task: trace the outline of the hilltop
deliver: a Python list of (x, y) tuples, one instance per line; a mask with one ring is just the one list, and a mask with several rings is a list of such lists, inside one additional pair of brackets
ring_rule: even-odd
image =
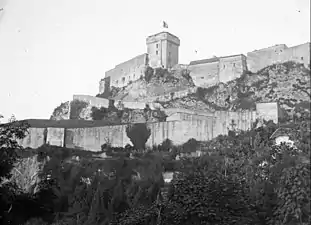
[[(201, 111), (230, 110), (232, 111), (241, 110), (248, 110), (255, 109), (256, 103), (263, 102), (279, 102), (280, 106), (290, 115), (299, 108), (306, 110), (310, 110), (310, 68), (306, 68), (303, 64), (292, 62), (286, 62), (284, 63), (271, 65), (261, 70), (256, 73), (246, 72), (239, 78), (226, 83), (221, 83), (207, 88), (197, 87), (197, 91), (181, 98), (177, 98), (167, 101), (157, 101), (164, 108), (180, 108)], [(186, 69), (177, 69), (170, 71), (163, 69), (155, 69), (149, 68), (141, 79), (137, 80), (122, 88), (112, 88), (110, 94), (104, 93), (96, 96), (117, 100), (130, 101), (148, 101), (148, 98), (163, 95), (171, 92), (175, 92), (195, 87), (191, 77)], [(164, 112), (159, 110), (155, 114), (151, 109), (151, 114), (142, 109), (130, 110), (131, 109), (119, 110), (113, 107), (108, 110), (102, 109), (93, 109), (96, 111), (98, 120), (104, 120), (125, 122), (146, 121), (162, 121), (165, 116)], [(85, 103), (76, 103), (73, 111), (74, 119), (82, 119), (91, 120), (95, 118), (92, 115), (92, 108)], [(65, 102), (55, 109), (51, 118), (55, 120), (64, 119), (68, 118), (69, 102)], [(160, 119), (152, 116), (158, 114), (162, 117)]]

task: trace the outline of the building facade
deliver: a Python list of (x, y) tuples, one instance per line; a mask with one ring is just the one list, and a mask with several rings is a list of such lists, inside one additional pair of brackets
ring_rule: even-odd
[(188, 69), (193, 80), (195, 85), (202, 87), (207, 87), (215, 85), (219, 83), (225, 83), (229, 81), (233, 80), (241, 76), (247, 69), (246, 56), (242, 54), (238, 54), (240, 55), (236, 55), (221, 57), (216, 57), (208, 59), (199, 60), (190, 62)]
[(171, 68), (176, 65), (178, 64), (179, 52), (180, 41), (179, 38), (172, 34), (167, 32), (162, 32), (157, 34), (149, 36), (146, 40), (147, 48), (147, 53), (149, 56), (150, 61), (149, 62), (151, 67), (155, 68), (160, 67), (167, 68)]
[(287, 47), (285, 44), (281, 44), (262, 49), (254, 51), (247, 53), (247, 61), (248, 69), (252, 72), (256, 72), (270, 65), (277, 63), (282, 63), (288, 61), (293, 61), (304, 64), (305, 67), (308, 67), (310, 64), (310, 42), (291, 47)]

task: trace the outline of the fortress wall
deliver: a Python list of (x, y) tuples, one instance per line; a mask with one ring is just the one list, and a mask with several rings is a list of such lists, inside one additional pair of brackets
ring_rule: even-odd
[(74, 95), (73, 98), (73, 100), (78, 100), (86, 102), (91, 106), (97, 107), (98, 108), (103, 107), (108, 108), (109, 104), (109, 100), (104, 98), (100, 98), (92, 96), (86, 95)]
[[(147, 125), (151, 130), (151, 135), (145, 145), (149, 146), (161, 144), (167, 137), (175, 144), (183, 144), (191, 138), (195, 138), (197, 140), (206, 141), (213, 137), (213, 119), (207, 120), (178, 121), (173, 121), (154, 123), (148, 123)], [(116, 126), (111, 126), (88, 128), (80, 128), (66, 129), (66, 147), (70, 147), (94, 151), (100, 151), (100, 146), (108, 141), (115, 147), (123, 147), (127, 144), (132, 144), (126, 134), (126, 125), (118, 125)]]
[[(256, 119), (256, 112), (247, 111), (245, 112), (216, 112), (215, 114), (219, 118), (192, 116), (192, 119), (188, 120), (170, 121), (154, 123), (147, 123), (147, 125), (151, 130), (151, 135), (145, 145), (149, 146), (161, 144), (164, 140), (168, 138), (173, 141), (174, 144), (179, 145), (187, 142), (190, 138), (194, 138), (199, 141), (207, 141), (221, 134), (224, 135), (228, 134), (228, 130), (231, 126), (233, 119), (237, 129), (248, 130)], [(127, 144), (132, 144), (126, 134), (126, 125), (118, 125), (116, 126), (110, 126), (90, 128), (85, 128), (67, 129), (66, 134), (66, 147), (71, 147), (88, 150), (96, 151), (100, 151), (100, 146), (108, 141), (115, 147), (123, 147)], [(180, 117), (175, 119), (182, 119), (181, 114), (179, 114)]]
[(219, 75), (218, 77), (219, 71), (219, 62), (213, 62), (209, 63), (205, 63), (193, 65), (189, 65), (188, 69), (190, 72), (190, 76), (192, 77), (193, 81), (196, 86), (205, 87), (211, 86), (217, 84), (219, 81)]
[(37, 128), (31, 127), (28, 129), (28, 133), (24, 139), (20, 140), (17, 141), (19, 145), (20, 145), (25, 148), (37, 148), (43, 145), (44, 143), (44, 132), (45, 128)]
[(216, 123), (217, 131), (217, 135), (227, 135), (229, 129), (231, 130), (235, 128), (236, 129), (245, 131), (251, 129), (252, 125), (256, 120), (256, 111), (243, 111), (237, 112), (221, 111), (217, 111), (213, 114), (216, 116), (217, 120), (217, 125)]
[(219, 82), (225, 83), (240, 77), (246, 70), (246, 57), (243, 55), (237, 55), (239, 56), (235, 56), (220, 58), (219, 67)]
[[(221, 111), (202, 113), (190, 113), (186, 109), (184, 113), (181, 109), (175, 109), (170, 116), (169, 121), (164, 122), (146, 123), (151, 130), (151, 135), (147, 143), (147, 146), (157, 145), (161, 143), (167, 138), (171, 140), (177, 145), (187, 142), (190, 138), (194, 138), (199, 141), (207, 141), (217, 137), (219, 135), (227, 135), (229, 129), (247, 130), (251, 129), (252, 125), (257, 118), (267, 120), (272, 119), (276, 124), (281, 116), (279, 112), (279, 107), (277, 103), (258, 103), (256, 106), (256, 111), (241, 111), (237, 112)], [(126, 134), (126, 125), (76, 128), (48, 128), (47, 141), (52, 145), (62, 146), (65, 135), (65, 146), (69, 148), (75, 148), (96, 151), (100, 151), (100, 146), (108, 141), (115, 147), (121, 147), (131, 143)], [(35, 128), (31, 127), (27, 136), (19, 142), (23, 147), (37, 148), (44, 144), (44, 128)]]
[(288, 48), (286, 45), (282, 44), (283, 45), (278, 45), (255, 51), (247, 53), (247, 64), (248, 70), (252, 72), (256, 72), (265, 67), (275, 63), (278, 62), (278, 56)]
[(46, 142), (51, 145), (58, 146), (64, 147), (64, 142), (65, 128), (47, 128), (47, 138)]
[(307, 67), (310, 63), (310, 43), (306, 43), (288, 48), (286, 45), (279, 45), (264, 49), (257, 51), (249, 52), (247, 55), (247, 64), (249, 71), (256, 72), (263, 68), (276, 63), (281, 63), (289, 61), (293, 61), (297, 62), (302, 63)]
[(301, 63), (303, 63), (305, 66), (306, 68), (310, 63), (310, 43), (307, 43), (303, 44), (295, 46), (285, 49), (283, 53), (279, 55), (279, 61), (282, 62), (291, 61), (295, 61)]
[(144, 71), (148, 60), (148, 55), (146, 54), (142, 54), (118, 65), (113, 69), (108, 71), (105, 73), (105, 77), (110, 77), (110, 84), (111, 86), (120, 87), (126, 86), (130, 81), (134, 81), (139, 79), (141, 75), (144, 75)]

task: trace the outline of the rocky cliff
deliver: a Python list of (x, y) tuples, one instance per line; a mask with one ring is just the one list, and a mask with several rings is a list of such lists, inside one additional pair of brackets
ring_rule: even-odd
[(290, 114), (297, 107), (303, 106), (307, 109), (310, 105), (310, 68), (306, 68), (301, 64), (290, 62), (286, 62), (286, 63), (271, 65), (255, 73), (251, 73), (249, 72), (237, 79), (225, 84), (221, 83), (215, 86), (207, 88), (198, 88), (197, 93), (181, 98), (172, 100), (168, 102), (160, 102), (164, 108), (168, 108), (172, 107), (179, 108), (177, 107), (202, 110), (229, 110), (250, 109), (254, 108), (256, 102), (279, 102), (280, 106)]
[[(167, 116), (164, 111), (159, 110), (152, 110), (148, 107), (144, 109), (129, 109), (125, 108), (119, 109), (111, 105), (109, 108), (100, 108), (92, 107), (87, 103), (79, 100), (75, 100), (70, 103), (72, 108), (69, 111), (69, 101), (61, 104), (55, 109), (50, 118), (52, 120), (63, 120), (67, 119), (86, 120), (98, 120), (116, 123), (129, 123), (152, 122), (158, 122), (165, 121)], [(70, 112), (70, 117), (68, 116)]]

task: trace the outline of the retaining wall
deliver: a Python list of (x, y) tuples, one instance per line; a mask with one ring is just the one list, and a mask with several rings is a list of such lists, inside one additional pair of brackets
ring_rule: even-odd
[(102, 98), (86, 95), (73, 95), (73, 100), (77, 100), (87, 102), (90, 106), (99, 108), (101, 107), (108, 108), (109, 104), (109, 100), (104, 98)]
[(32, 127), (28, 129), (28, 133), (25, 138), (21, 140), (17, 140), (18, 144), (25, 148), (32, 148), (34, 149), (39, 147), (43, 145), (44, 143), (44, 132), (45, 128), (34, 128)]

